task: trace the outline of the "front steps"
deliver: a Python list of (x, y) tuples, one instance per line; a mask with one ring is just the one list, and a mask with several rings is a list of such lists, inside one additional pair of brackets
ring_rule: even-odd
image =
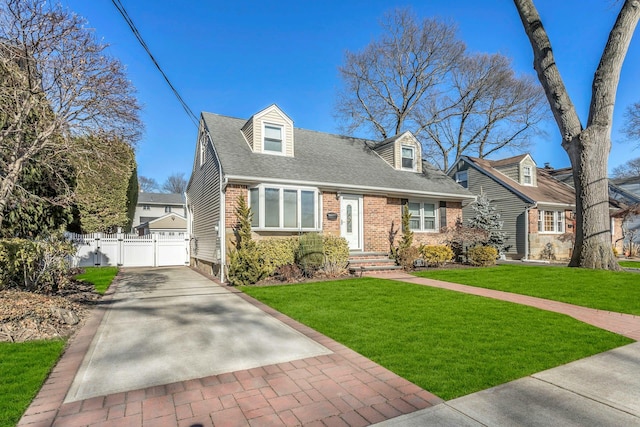
[(389, 258), (389, 254), (385, 252), (350, 252), (348, 267), (350, 273), (358, 276), (367, 275), (372, 275), (378, 273), (384, 273), (394, 271), (401, 270), (401, 267), (396, 265), (395, 260)]

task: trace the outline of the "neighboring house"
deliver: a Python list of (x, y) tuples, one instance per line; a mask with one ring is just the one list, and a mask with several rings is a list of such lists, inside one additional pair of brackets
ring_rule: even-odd
[(175, 213), (184, 218), (186, 217), (186, 209), (183, 195), (174, 193), (155, 193), (139, 192), (138, 198), (132, 226), (132, 231), (136, 231), (138, 226), (158, 219), (170, 213)]
[(187, 230), (187, 222), (184, 216), (172, 212), (155, 219), (147, 221), (134, 228), (139, 235), (145, 235), (154, 234), (172, 236), (177, 236), (186, 234)]
[[(575, 194), (573, 188), (553, 178), (543, 169), (539, 169), (529, 153), (501, 160), (489, 160), (465, 156), (461, 156), (447, 174), (474, 194), (484, 193), (500, 213), (504, 231), (507, 236), (505, 256), (512, 259), (553, 259), (564, 260), (570, 258), (573, 245), (575, 228), (574, 220), (575, 202)], [(463, 208), (463, 217), (467, 218), (473, 215), (472, 205)]]
[(411, 211), (415, 242), (440, 242), (443, 228), (453, 225), (462, 212), (462, 201), (474, 199), (472, 195), (444, 174), (422, 161), (420, 143), (408, 132), (378, 143), (361, 139), (295, 128), (291, 119), (275, 104), (246, 120), (202, 112), (192, 174), (187, 189), (188, 228), (192, 238), (191, 255), (193, 265), (224, 280), (227, 250), (235, 239), (233, 229), (237, 223), (235, 209), (240, 196), (245, 196), (253, 213), (252, 229), (256, 238), (263, 238), (294, 235), (306, 232), (321, 232), (345, 237), (352, 251), (388, 252), (390, 228), (400, 229), (403, 204), (408, 203)]
[[(617, 188), (619, 193), (624, 192), (624, 200), (628, 207), (640, 208), (640, 176), (635, 176), (637, 177), (623, 178), (610, 180)], [(623, 226), (628, 235), (632, 236), (633, 240), (636, 244), (640, 244), (640, 215), (631, 215), (627, 218), (624, 218), (624, 222)]]

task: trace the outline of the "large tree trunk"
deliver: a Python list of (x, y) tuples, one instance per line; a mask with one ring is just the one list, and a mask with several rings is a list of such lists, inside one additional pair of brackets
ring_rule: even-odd
[(607, 169), (607, 160), (611, 145), (607, 130), (592, 128), (584, 131), (572, 140), (563, 145), (571, 160), (576, 194), (576, 220), (575, 241), (573, 253), (569, 266), (599, 269), (620, 270), (619, 264), (613, 255), (610, 224)]
[(532, 47), (534, 56), (534, 68), (543, 87), (563, 139), (562, 145), (569, 155), (572, 164), (576, 195), (576, 238), (570, 266), (616, 270), (620, 268), (613, 255), (610, 225), (608, 190), (607, 162), (611, 146), (610, 137), (617, 86), (623, 61), (640, 16), (640, 2), (636, 0), (626, 0), (623, 5), (611, 31), (593, 80), (590, 108), (587, 126), (583, 127), (560, 75), (549, 39), (532, 0), (513, 0), (515, 4)]

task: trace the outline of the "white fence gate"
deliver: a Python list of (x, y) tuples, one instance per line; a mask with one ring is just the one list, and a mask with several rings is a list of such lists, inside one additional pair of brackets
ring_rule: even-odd
[(68, 233), (67, 238), (75, 242), (78, 248), (76, 255), (72, 261), (74, 267), (97, 266), (152, 267), (189, 265), (189, 239), (188, 235), (170, 236), (153, 234), (142, 236), (127, 234), (108, 234), (98, 233), (81, 235)]

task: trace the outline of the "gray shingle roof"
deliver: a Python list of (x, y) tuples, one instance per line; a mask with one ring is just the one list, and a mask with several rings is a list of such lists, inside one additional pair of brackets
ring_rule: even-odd
[(240, 130), (247, 121), (209, 113), (202, 113), (203, 117), (219, 157), (224, 175), (237, 179), (253, 179), (257, 182), (270, 181), (275, 182), (286, 181), (342, 190), (378, 191), (390, 194), (407, 195), (415, 194), (440, 196), (445, 195), (455, 199), (472, 198), (471, 194), (442, 172), (431, 166), (424, 167), (422, 174), (396, 170), (368, 147), (375, 145), (372, 141), (294, 128), (294, 157), (289, 157), (258, 153), (253, 153)]
[(182, 194), (174, 193), (162, 193), (140, 192), (138, 195), (138, 204), (152, 204), (175, 205), (184, 205), (185, 203), (184, 198)]

